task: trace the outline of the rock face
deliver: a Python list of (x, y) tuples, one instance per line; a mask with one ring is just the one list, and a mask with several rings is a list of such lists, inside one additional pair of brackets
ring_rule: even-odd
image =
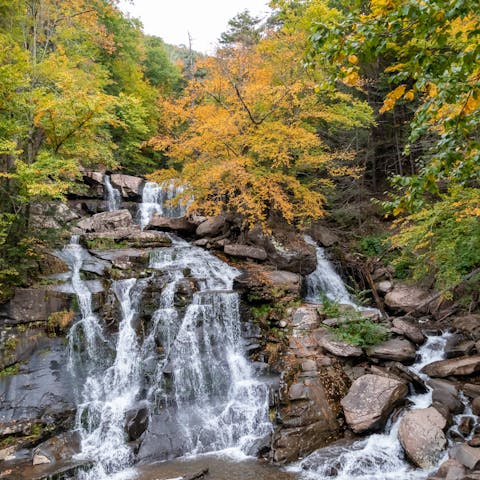
[(416, 353), (415, 347), (408, 340), (396, 339), (391, 339), (369, 348), (366, 353), (371, 357), (382, 359), (408, 363), (412, 363), (415, 359)]
[(457, 387), (452, 383), (444, 380), (436, 379), (430, 379), (428, 384), (432, 389), (432, 403), (434, 407), (445, 407), (453, 414), (459, 414), (464, 410), (464, 406), (459, 397), (459, 393)]
[(423, 409), (419, 409), (408, 412), (402, 419), (400, 423), (398, 434), (400, 442), (406, 453), (407, 457), (411, 460), (413, 464), (421, 468), (428, 468), (436, 464), (446, 446), (447, 442), (443, 429), (446, 427), (446, 420), (434, 407)]
[(66, 226), (71, 222), (79, 218), (79, 215), (65, 204), (57, 202), (50, 202), (48, 203), (42, 203), (32, 204), (29, 211), (30, 217), (30, 227), (37, 228), (42, 228), (59, 229)]
[(324, 247), (330, 247), (337, 243), (340, 241), (337, 235), (330, 229), (328, 227), (317, 224), (311, 227), (308, 232), (309, 234), (316, 242)]
[(144, 182), (142, 178), (129, 175), (119, 174), (112, 174), (110, 178), (113, 187), (119, 189), (123, 198), (127, 199), (127, 198), (136, 200), (141, 198), (141, 192)]
[(393, 289), (385, 295), (385, 304), (392, 309), (403, 311), (408, 311), (418, 307), (430, 297), (427, 292), (420, 288), (398, 283), (400, 284), (395, 284)]
[(352, 385), (347, 395), (341, 402), (348, 425), (355, 433), (361, 433), (369, 431), (381, 429), (384, 425), (393, 408), (402, 402), (405, 398), (408, 392), (408, 388), (406, 384), (391, 378), (377, 375), (368, 374), (357, 379)]
[(475, 356), (455, 358), (433, 362), (425, 366), (421, 371), (432, 377), (440, 377), (457, 376), (470, 375), (480, 371), (480, 355), (475, 355)]
[(13, 324), (23, 324), (35, 322), (46, 322), (52, 313), (58, 312), (71, 309), (73, 300), (73, 294), (60, 291), (54, 286), (46, 286), (35, 288), (17, 288), (11, 301), (4, 305), (0, 306), (0, 323)]
[(249, 258), (262, 261), (267, 259), (267, 255), (266, 251), (262, 248), (245, 245), (235, 244), (228, 244), (224, 246), (224, 252), (228, 255), (245, 258)]
[(76, 226), (87, 232), (107, 232), (123, 228), (129, 228), (133, 226), (133, 221), (131, 213), (125, 209), (123, 210), (119, 210), (108, 212), (104, 212), (96, 214), (91, 217), (83, 219)]

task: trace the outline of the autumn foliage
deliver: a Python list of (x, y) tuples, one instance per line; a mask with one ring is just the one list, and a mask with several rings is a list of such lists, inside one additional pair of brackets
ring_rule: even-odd
[[(160, 132), (149, 144), (169, 157), (171, 169), (158, 171), (149, 177), (157, 181), (179, 176), (188, 186), (186, 195), (195, 199), (191, 208), (209, 215), (225, 211), (239, 212), (248, 224), (265, 223), (269, 215), (275, 213), (290, 223), (303, 224), (324, 215), (326, 198), (325, 191), (333, 186), (335, 177), (356, 176), (360, 171), (352, 162), (355, 152), (349, 148), (340, 149), (330, 148), (323, 140), (319, 130), (321, 125), (339, 123), (347, 130), (361, 125), (361, 120), (352, 121), (347, 114), (356, 109), (362, 109), (350, 96), (337, 94), (336, 103), (345, 105), (346, 112), (335, 112), (318, 90), (318, 73), (305, 69), (301, 51), (306, 41), (305, 31), (271, 31), (256, 45), (238, 45), (218, 51), (216, 57), (208, 58), (197, 65), (197, 74), (189, 83), (182, 97), (175, 99), (168, 98), (160, 103), (162, 123)], [(365, 123), (369, 122), (368, 111), (364, 110)]]

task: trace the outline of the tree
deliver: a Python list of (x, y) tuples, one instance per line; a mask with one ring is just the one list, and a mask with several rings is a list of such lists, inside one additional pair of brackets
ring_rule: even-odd
[(260, 25), (261, 19), (257, 17), (253, 17), (248, 10), (245, 10), (228, 21), (228, 30), (222, 33), (219, 40), (220, 46), (227, 47), (243, 45), (245, 47), (251, 47), (255, 45), (260, 41), (262, 29), (262, 26)]
[(172, 169), (157, 171), (150, 178), (159, 181), (180, 176), (187, 186), (184, 199), (193, 196), (195, 200), (191, 208), (209, 215), (231, 210), (242, 215), (246, 225), (265, 224), (270, 215), (276, 214), (288, 222), (301, 225), (324, 214), (325, 194), (333, 185), (335, 178), (358, 174), (360, 170), (351, 164), (355, 152), (347, 148), (331, 148), (321, 139), (320, 130), (349, 130), (368, 124), (371, 120), (368, 107), (345, 94), (337, 92), (318, 92), (317, 73), (306, 71), (301, 54), (306, 41), (305, 31), (292, 29), (274, 32), (257, 44), (248, 48), (242, 45), (199, 63), (198, 67), (206, 75), (190, 80), (184, 96), (176, 100), (167, 99), (161, 103), (162, 131), (149, 143), (169, 157)]
[[(477, 7), (472, 2), (439, 0), (419, 2), (411, 0), (386, 1), (376, 0), (368, 4), (361, 2), (355, 3), (353, 8), (327, 26), (318, 19), (311, 37), (313, 52), (319, 61), (335, 66), (335, 77), (350, 85), (361, 88), (368, 82), (368, 70), (380, 62), (383, 79), (391, 85), (391, 90), (385, 97), (379, 115), (396, 109), (399, 105), (413, 103), (415, 111), (410, 127), (409, 143), (405, 147), (405, 153), (416, 152), (414, 175), (393, 177), (392, 182), (394, 190), (391, 201), (383, 203), (393, 214), (405, 216), (400, 233), (393, 238), (394, 244), (407, 250), (415, 273), (436, 274), (440, 286), (455, 285), (465, 271), (478, 266), (478, 258), (463, 250), (474, 243), (477, 234), (480, 161), (479, 126), (480, 114), (480, 19)], [(456, 256), (464, 259), (455, 271), (438, 251), (443, 250), (445, 240), (457, 246)]]

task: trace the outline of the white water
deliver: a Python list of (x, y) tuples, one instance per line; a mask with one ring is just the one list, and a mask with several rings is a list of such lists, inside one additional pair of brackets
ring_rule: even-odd
[(121, 194), (119, 190), (114, 188), (111, 184), (110, 177), (109, 175), (104, 175), (104, 184), (106, 192), (107, 207), (108, 211), (113, 211), (117, 210), (121, 208), (121, 203), (122, 199)]
[(350, 305), (358, 309), (358, 307), (348, 292), (344, 283), (333, 267), (331, 263), (327, 258), (324, 249), (316, 244), (316, 242), (310, 237), (305, 234), (304, 238), (306, 242), (312, 245), (316, 248), (317, 264), (316, 270), (306, 277), (306, 286), (307, 290), (305, 299), (309, 302), (314, 303), (321, 303), (321, 294), (325, 295), (331, 301), (346, 305)]
[[(151, 416), (169, 410), (175, 426), (174, 436), (182, 445), (181, 455), (185, 455), (227, 450), (229, 455), (239, 457), (254, 453), (256, 442), (270, 433), (271, 425), (268, 415), (268, 386), (257, 378), (243, 348), (238, 294), (232, 291), (233, 281), (239, 272), (209, 253), (173, 236), (173, 246), (152, 251), (150, 267), (158, 272), (150, 278), (112, 281), (110, 287), (119, 308), (118, 333), (109, 333), (100, 318), (94, 313), (92, 296), (81, 276), (82, 263), (87, 254), (74, 237), (61, 254), (71, 267), (71, 284), (78, 298), (80, 317), (72, 327), (69, 338), (69, 365), (77, 386), (77, 405), (76, 428), (81, 436), (82, 458), (95, 460), (94, 468), (78, 477), (82, 480), (126, 479), (135, 477), (133, 466), (135, 459), (124, 429), (128, 412), (142, 403), (148, 405)], [(137, 327), (143, 292), (151, 281), (157, 290), (157, 308), (150, 321), (142, 319), (143, 336), (138, 336)], [(192, 289), (183, 306), (178, 304), (178, 295), (187, 284)]]
[[(338, 444), (323, 448), (313, 453), (289, 469), (302, 474), (302, 478), (316, 480), (327, 478), (334, 478), (338, 480), (425, 480), (438, 466), (428, 470), (414, 469), (405, 459), (404, 453), (397, 435), (400, 419), (399, 417), (394, 424), (388, 423), (384, 433), (371, 435), (362, 440), (346, 444)], [(444, 349), (450, 333), (446, 333), (441, 336), (428, 336), (426, 343), (418, 350), (419, 360), (409, 369), (427, 381), (428, 377), (419, 371), (426, 365), (444, 358)], [(426, 394), (413, 394), (408, 398), (412, 403), (410, 409), (428, 408), (431, 404), (431, 388)]]
[(168, 217), (180, 217), (185, 215), (188, 205), (185, 205), (180, 202), (174, 204), (173, 200), (184, 192), (184, 188), (173, 181), (167, 181), (160, 184), (152, 182), (146, 182), (142, 195), (142, 203), (139, 205), (138, 218), (139, 223), (142, 229), (148, 224), (154, 214), (157, 214)]

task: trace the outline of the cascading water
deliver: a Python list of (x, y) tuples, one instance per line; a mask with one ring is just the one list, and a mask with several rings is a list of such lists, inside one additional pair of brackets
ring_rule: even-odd
[(173, 204), (172, 200), (184, 192), (184, 188), (173, 181), (167, 181), (160, 184), (152, 182), (146, 182), (143, 189), (142, 198), (142, 202), (139, 206), (138, 221), (142, 229), (147, 225), (152, 217), (155, 213), (163, 216), (175, 218), (185, 215), (187, 206), (180, 203)]
[(106, 196), (107, 206), (108, 211), (114, 211), (120, 209), (122, 199), (121, 194), (119, 190), (114, 188), (111, 184), (110, 177), (109, 175), (104, 175), (104, 184), (106, 192)]
[(316, 248), (317, 264), (316, 270), (306, 277), (306, 294), (305, 299), (312, 303), (320, 303), (322, 294), (326, 296), (329, 300), (342, 304), (354, 306), (356, 309), (357, 306), (347, 291), (344, 283), (334, 269), (332, 264), (326, 257), (324, 249), (316, 244), (314, 240), (305, 234), (304, 238), (306, 242), (312, 245)]
[[(146, 405), (151, 426), (145, 435), (139, 454), (147, 458), (149, 450), (153, 449), (153, 459), (231, 449), (232, 453), (253, 454), (259, 441), (272, 432), (268, 414), (269, 400), (268, 386), (258, 378), (245, 353), (241, 329), (239, 297), (233, 290), (233, 280), (240, 273), (211, 254), (172, 235), (172, 246), (152, 251), (150, 261), (151, 277), (112, 281), (110, 287), (119, 308), (118, 333), (109, 332), (100, 316), (94, 313), (92, 295), (81, 275), (82, 264), (89, 255), (74, 237), (60, 255), (70, 264), (72, 287), (79, 300), (80, 316), (71, 329), (69, 339), (69, 365), (77, 387), (77, 427), (82, 439), (82, 457), (96, 462), (91, 470), (80, 474), (82, 480), (124, 479), (134, 477), (133, 465), (135, 458), (125, 431), (128, 413)], [(156, 428), (166, 436), (171, 431), (169, 442), (176, 442), (178, 448), (161, 450), (151, 438)], [(142, 304), (143, 295), (148, 288), (153, 289), (154, 314), (145, 315)], [(182, 303), (178, 300), (185, 290), (189, 291)]]
[[(308, 480), (312, 479), (334, 478), (338, 480), (425, 480), (438, 466), (427, 470), (415, 469), (406, 461), (403, 449), (398, 439), (398, 430), (401, 417), (394, 422), (389, 422), (383, 434), (374, 434), (362, 440), (346, 444), (339, 443), (316, 451), (300, 462), (290, 468), (290, 470), (300, 473), (302, 478)], [(419, 349), (417, 362), (409, 368), (425, 381), (430, 377), (420, 372), (425, 365), (445, 358), (444, 349), (448, 338), (451, 334), (445, 333), (440, 336), (429, 336), (423, 346)], [(428, 408), (432, 401), (431, 387), (428, 392), (423, 394), (415, 394), (408, 396), (411, 403), (409, 409)], [(467, 415), (472, 415), (468, 408), (464, 413), (454, 418), (457, 422)], [(447, 454), (439, 463), (446, 459)]]

